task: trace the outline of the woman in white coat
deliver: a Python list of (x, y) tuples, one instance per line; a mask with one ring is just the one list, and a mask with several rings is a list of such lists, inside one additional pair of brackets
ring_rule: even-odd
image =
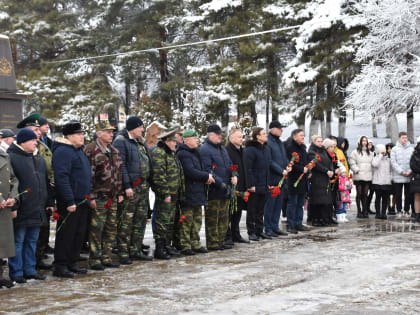
[(368, 214), (367, 203), (369, 188), (372, 180), (372, 164), (373, 154), (367, 149), (368, 141), (367, 136), (360, 136), (357, 148), (351, 154), (349, 159), (349, 163), (354, 175), (354, 182), (356, 186), (356, 204), (358, 213), (357, 214), (357, 218), (368, 218)]

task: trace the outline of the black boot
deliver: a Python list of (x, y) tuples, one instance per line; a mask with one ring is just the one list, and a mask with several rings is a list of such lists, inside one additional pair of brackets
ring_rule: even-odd
[(165, 240), (156, 240), (156, 246), (154, 254), (154, 258), (158, 259), (167, 260), (171, 258), (171, 255), (168, 254), (165, 248)]
[(416, 221), (414, 222), (419, 223), (420, 223), (420, 213), (416, 213)]
[(174, 256), (176, 257), (181, 256), (180, 250), (179, 252), (175, 247), (171, 246), (171, 242), (166, 240), (165, 241), (165, 247), (166, 251), (170, 256)]

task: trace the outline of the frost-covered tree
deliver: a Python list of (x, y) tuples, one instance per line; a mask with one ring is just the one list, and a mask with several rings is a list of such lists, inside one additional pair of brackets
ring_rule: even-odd
[[(311, 120), (311, 127), (310, 134), (319, 133), (319, 126), (321, 126), (321, 132), (323, 136), (331, 134), (331, 122), (333, 110), (339, 111), (340, 121), (345, 123), (345, 110), (343, 110), (344, 96), (343, 89), (358, 71), (358, 67), (353, 61), (354, 55), (360, 40), (365, 34), (364, 19), (356, 15), (356, 4), (361, 1), (335, 0), (316, 0), (307, 3), (306, 7), (302, 8), (301, 15), (310, 15), (309, 19), (301, 25), (294, 40), (297, 53), (295, 59), (290, 62), (288, 71), (284, 74), (283, 78), (285, 85), (302, 93), (306, 93), (299, 98), (303, 101), (299, 119), (305, 116), (304, 111), (310, 110)], [(340, 135), (344, 135), (343, 128), (340, 128)]]
[[(363, 41), (356, 55), (357, 61), (363, 63), (360, 73), (347, 88), (348, 96), (345, 103), (356, 109), (372, 114), (393, 117), (398, 113), (407, 112), (408, 118), (412, 117), (412, 111), (420, 105), (420, 4), (418, 0), (384, 0), (380, 1), (368, 0), (364, 3), (360, 4), (359, 9), (366, 21), (370, 33)], [(409, 137), (413, 140), (412, 127), (412, 119), (408, 123)], [(396, 136), (398, 127), (394, 125), (393, 138)]]

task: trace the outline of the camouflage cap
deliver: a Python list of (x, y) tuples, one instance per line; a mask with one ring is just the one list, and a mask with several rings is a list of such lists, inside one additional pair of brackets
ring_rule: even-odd
[(98, 131), (111, 130), (115, 130), (116, 128), (112, 126), (109, 122), (110, 121), (100, 121), (95, 125), (97, 133)]
[(164, 132), (158, 136), (158, 139), (165, 141), (175, 141), (177, 140), (175, 135), (177, 134), (178, 128), (174, 129), (172, 129)]
[(40, 127), (40, 123), (41, 118), (40, 114), (35, 113), (27, 117), (17, 124), (17, 128), (19, 129), (24, 128), (28, 126), (31, 126)]

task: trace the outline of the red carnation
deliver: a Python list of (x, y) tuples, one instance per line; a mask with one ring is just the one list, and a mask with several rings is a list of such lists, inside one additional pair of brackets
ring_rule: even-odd
[(142, 181), (139, 177), (134, 183), (133, 181), (133, 186), (135, 187), (139, 186), (139, 183), (140, 185)]
[(112, 204), (112, 199), (107, 199), (109, 200), (105, 203), (104, 208), (106, 209), (110, 209)]
[(89, 200), (90, 201), (91, 200), (89, 195), (86, 195), (84, 196), (85, 200)]
[(29, 188), (27, 188), (26, 191), (28, 193), (32, 193), (31, 189)]
[(180, 223), (185, 222), (183, 221), (187, 218), (186, 217), (185, 215), (181, 215), (180, 219), (179, 220)]
[(275, 186), (274, 190), (273, 188), (271, 192), (271, 197), (273, 197), (273, 198), (278, 196), (279, 194), (280, 196), (281, 191), (279, 186)]
[(58, 221), (60, 217), (61, 216), (57, 213), (55, 213), (52, 215), (52, 219), (55, 221)]
[(211, 166), (213, 170), (217, 168), (217, 166), (214, 162)]
[(235, 164), (235, 165), (230, 166), (229, 169), (230, 171), (234, 172), (238, 172), (238, 165)]
[(321, 158), (319, 154), (316, 153), (315, 155), (317, 160), (319, 161), (317, 162), (321, 162)]

